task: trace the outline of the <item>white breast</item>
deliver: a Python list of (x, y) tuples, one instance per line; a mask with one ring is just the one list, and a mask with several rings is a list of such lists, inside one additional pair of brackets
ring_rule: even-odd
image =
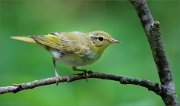
[(59, 59), (62, 55), (60, 54), (62, 53), (56, 50), (51, 50), (50, 52), (55, 59)]
[(51, 50), (50, 52), (55, 59), (61, 63), (64, 64), (72, 66), (82, 66), (86, 64), (83, 60), (83, 59), (77, 56), (73, 55), (69, 55), (63, 54), (62, 56), (62, 53), (56, 50)]

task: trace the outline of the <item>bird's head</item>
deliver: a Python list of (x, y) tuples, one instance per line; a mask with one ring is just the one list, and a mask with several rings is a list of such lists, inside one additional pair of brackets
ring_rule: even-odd
[(95, 31), (91, 32), (88, 34), (93, 43), (93, 45), (100, 49), (100, 50), (104, 50), (105, 48), (111, 44), (115, 43), (119, 43), (119, 41), (111, 37), (111, 35), (103, 31)]

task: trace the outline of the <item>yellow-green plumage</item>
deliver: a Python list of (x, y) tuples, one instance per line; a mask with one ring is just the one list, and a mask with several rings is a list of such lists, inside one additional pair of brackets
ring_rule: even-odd
[(20, 40), (28, 42), (37, 43), (45, 47), (52, 55), (55, 60), (59, 60), (61, 63), (69, 65), (73, 67), (82, 66), (90, 64), (97, 60), (101, 55), (106, 47), (113, 43), (117, 43), (118, 41), (114, 39), (107, 33), (103, 31), (96, 31), (87, 33), (77, 32), (68, 32), (52, 33), (45, 35), (40, 36), (36, 36), (20, 37), (21, 36), (15, 37), (11, 37), (14, 39)]
[(10, 37), (13, 39), (25, 41), (27, 42), (36, 43), (34, 39), (27, 37), (14, 36)]

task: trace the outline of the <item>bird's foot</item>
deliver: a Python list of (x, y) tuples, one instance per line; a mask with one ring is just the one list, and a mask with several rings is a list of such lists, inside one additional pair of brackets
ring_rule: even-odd
[(78, 69), (75, 67), (73, 67), (74, 72), (75, 71), (79, 71), (84, 73), (82, 73), (83, 77), (87, 78), (86, 79), (87, 82), (88, 80), (89, 74), (93, 72), (91, 71), (90, 71), (83, 69)]
[(84, 70), (83, 77), (85, 77), (87, 82), (88, 82), (88, 78), (89, 76), (92, 72), (93, 71)]
[(62, 80), (60, 76), (59, 77), (58, 73), (55, 73), (56, 84), (58, 87), (58, 82)]
[(86, 82), (88, 82), (88, 71), (87, 70), (83, 70), (83, 77), (87, 78), (86, 79)]

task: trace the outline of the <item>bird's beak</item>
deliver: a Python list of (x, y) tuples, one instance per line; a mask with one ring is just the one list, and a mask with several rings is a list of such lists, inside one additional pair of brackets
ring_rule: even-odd
[(119, 41), (115, 39), (112, 39), (108, 41), (111, 43), (121, 43)]

